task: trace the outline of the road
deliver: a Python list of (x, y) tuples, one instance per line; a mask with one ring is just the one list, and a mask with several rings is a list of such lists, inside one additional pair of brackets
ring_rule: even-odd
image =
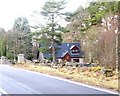
[[(107, 91), (103, 91), (103, 90), (96, 87), (93, 87), (79, 83), (78, 83), (71, 81), (63, 79), (60, 79), (60, 78), (47, 75), (44, 75), (44, 74), (31, 71), (28, 71), (23, 69), (15, 68), (11, 66), (5, 65), (0, 65), (0, 92), (2, 89), (2, 93), (6, 94), (112, 94), (112, 92)], [(110, 96), (115, 96), (113, 95), (108, 95)]]

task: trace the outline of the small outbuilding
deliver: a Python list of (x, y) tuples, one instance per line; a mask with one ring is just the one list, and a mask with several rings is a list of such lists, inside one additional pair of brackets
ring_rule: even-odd
[(25, 59), (24, 61), (24, 54), (18, 54), (18, 63), (24, 63)]
[(7, 62), (6, 57), (5, 56), (1, 56), (0, 61), (1, 64), (6, 64)]

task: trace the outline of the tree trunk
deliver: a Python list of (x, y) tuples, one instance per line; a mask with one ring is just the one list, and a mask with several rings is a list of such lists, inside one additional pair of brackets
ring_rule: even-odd
[[(117, 43), (117, 52), (116, 57), (117, 55), (116, 62), (117, 60), (116, 66), (116, 70), (119, 71), (120, 69), (120, 65), (119, 67), (120, 63), (120, 43), (119, 45), (120, 41), (120, 22), (119, 24), (120, 20), (120, 10), (119, 10), (118, 17), (118, 30), (117, 41), (116, 39)], [(120, 2), (118, 3), (119, 5), (120, 3)], [(117, 8), (120, 9), (120, 5), (119, 8)]]
[(56, 60), (56, 59), (55, 56), (56, 58), (55, 53), (55, 48), (54, 35), (54, 30), (55, 32), (54, 27), (54, 12), (52, 15), (52, 31), (51, 29), (52, 33), (52, 50), (53, 62), (57, 61)]
[[(120, 69), (120, 43), (119, 45), (120, 41), (120, 22), (119, 24), (120, 20), (120, 10), (119, 10), (118, 15), (118, 33), (116, 37), (116, 71), (117, 73)], [(118, 3), (118, 5), (120, 4), (120, 0)], [(117, 9), (120, 9), (120, 6), (117, 7), (119, 8)]]
[(116, 66), (118, 69), (119, 71), (120, 69), (120, 29), (118, 32), (118, 39), (117, 52), (117, 57), (116, 60), (117, 58), (117, 62)]
[(57, 61), (56, 60), (56, 59), (55, 56), (56, 58), (55, 53), (55, 47), (54, 42), (54, 38), (52, 36), (52, 50), (53, 62)]

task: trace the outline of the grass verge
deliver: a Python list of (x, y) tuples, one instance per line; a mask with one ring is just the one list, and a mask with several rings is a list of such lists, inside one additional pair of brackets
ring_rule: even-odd
[(110, 89), (116, 91), (120, 91), (118, 85), (118, 80), (119, 79), (118, 77), (118, 73), (113, 73), (115, 74), (111, 77), (107, 77), (101, 74), (100, 73), (99, 71), (95, 72), (94, 71), (90, 71), (90, 69), (88, 68), (81, 68), (80, 67), (79, 72), (77, 68), (72, 69), (66, 68), (59, 68), (57, 69), (46, 66), (44, 66), (29, 64), (25, 63), (27, 64), (15, 64), (14, 67), (20, 68), (32, 71), (34, 71), (42, 73), (51, 75), (60, 77), (74, 81), (75, 81), (91, 85), (98, 86), (104, 88)]

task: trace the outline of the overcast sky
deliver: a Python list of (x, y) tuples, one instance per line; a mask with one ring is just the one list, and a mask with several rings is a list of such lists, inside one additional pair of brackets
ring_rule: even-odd
[[(37, 11), (41, 9), (41, 8), (44, 4), (45, 1), (48, 1), (46, 0), (0, 0), (0, 27), (1, 27), (5, 28), (5, 30), (11, 29), (13, 26), (14, 20), (18, 17), (24, 17), (24, 16), (29, 20), (30, 26), (33, 22), (32, 20), (34, 19), (30, 16), (33, 14), (33, 11)], [(64, 10), (69, 11), (71, 12), (76, 10), (80, 5), (84, 7), (86, 6), (86, 3), (87, 5), (89, 1), (92, 1), (90, 0), (65, 0), (68, 1), (67, 6), (66, 4), (66, 9)]]

